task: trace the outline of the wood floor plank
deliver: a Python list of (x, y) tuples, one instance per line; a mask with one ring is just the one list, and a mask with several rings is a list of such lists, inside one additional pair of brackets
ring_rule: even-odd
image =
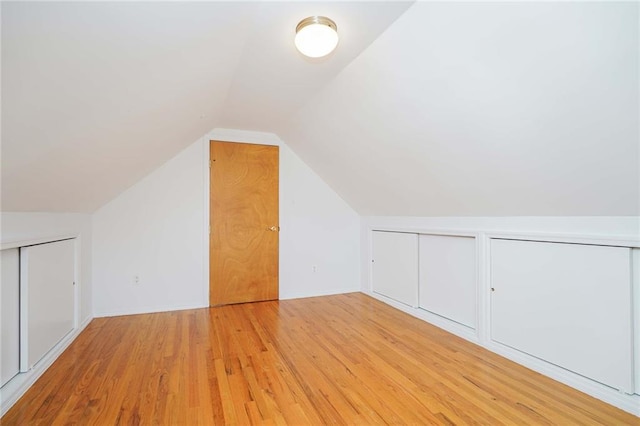
[(247, 425), (395, 424), (588, 425), (640, 425), (640, 419), (514, 363), (360, 293), (284, 301), (274, 301), (174, 312), (95, 319), (1, 420), (2, 425), (71, 424)]

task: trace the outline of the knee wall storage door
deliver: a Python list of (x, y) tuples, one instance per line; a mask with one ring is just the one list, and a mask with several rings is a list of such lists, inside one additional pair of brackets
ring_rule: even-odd
[(589, 245), (496, 239), (491, 239), (491, 339), (617, 389), (633, 394), (633, 356), (631, 288), (631, 252), (630, 248)]
[(469, 237), (442, 235), (420, 235), (419, 255), (420, 259), (420, 281), (419, 304), (421, 308), (471, 328), (476, 329), (477, 284), (476, 273), (476, 245), (475, 238)]
[(379, 231), (372, 231), (373, 254), (372, 273), (372, 290), (377, 293), (412, 307), (418, 307), (418, 235), (410, 233)]
[(21, 323), (20, 369), (25, 372), (36, 363), (74, 328), (75, 306), (75, 291), (74, 287), (75, 271), (75, 240), (71, 239), (20, 248)]

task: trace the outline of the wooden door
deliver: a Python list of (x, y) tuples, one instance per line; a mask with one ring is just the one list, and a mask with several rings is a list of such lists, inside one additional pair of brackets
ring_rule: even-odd
[(279, 147), (274, 146), (211, 141), (210, 146), (210, 299), (210, 306), (278, 299), (278, 252), (279, 248), (278, 171)]

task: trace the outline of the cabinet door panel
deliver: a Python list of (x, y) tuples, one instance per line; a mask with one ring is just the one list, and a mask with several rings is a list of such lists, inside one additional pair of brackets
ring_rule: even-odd
[(75, 273), (74, 258), (75, 239), (55, 242), (21, 248), (21, 307), (23, 320), (21, 340), (21, 370), (26, 371), (32, 367), (68, 333), (74, 328), (74, 279)]
[(372, 281), (373, 291), (413, 307), (417, 307), (418, 301), (418, 238), (417, 234), (380, 231), (372, 231), (373, 254)]
[(471, 237), (420, 235), (420, 278), (419, 307), (472, 328), (476, 327), (477, 288), (476, 283), (476, 259), (475, 238)]
[(632, 354), (632, 332), (630, 248), (492, 239), (491, 244), (491, 285), (493, 289), (491, 300), (492, 339), (615, 388), (629, 392), (633, 387)]
[(19, 254), (19, 250), (15, 248), (0, 251), (2, 273), (1, 277), (0, 300), (0, 324), (1, 328), (0, 343), (1, 352), (0, 355), (0, 388), (19, 372)]

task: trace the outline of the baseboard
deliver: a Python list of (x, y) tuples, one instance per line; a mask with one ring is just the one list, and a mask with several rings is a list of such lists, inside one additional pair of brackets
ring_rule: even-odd
[(90, 316), (82, 322), (78, 328), (70, 332), (30, 370), (24, 373), (20, 373), (3, 386), (0, 390), (0, 416), (3, 416), (26, 392), (70, 345), (88, 325), (94, 317)]
[(98, 318), (120, 316), (134, 315), (154, 313), (177, 311), (195, 309), (209, 308), (209, 304), (204, 305), (200, 303), (200, 304), (187, 305), (183, 305), (144, 307), (133, 309), (125, 310), (121, 310), (101, 312), (94, 313), (94, 317)]
[(328, 291), (308, 293), (289, 294), (285, 295), (281, 295), (279, 299), (282, 300), (286, 300), (306, 298), (324, 296), (352, 293), (356, 292), (360, 292), (360, 287), (351, 287), (349, 288), (345, 288), (332, 290)]
[[(94, 318), (99, 318), (119, 316), (135, 315), (144, 314), (176, 311), (207, 308), (209, 307), (208, 303), (204, 304), (200, 304), (188, 305), (143, 307), (134, 309), (99, 312), (94, 313)], [(359, 292), (360, 288), (347, 288), (322, 292), (291, 294), (280, 297), (280, 300), (285, 300), (332, 295)]]

